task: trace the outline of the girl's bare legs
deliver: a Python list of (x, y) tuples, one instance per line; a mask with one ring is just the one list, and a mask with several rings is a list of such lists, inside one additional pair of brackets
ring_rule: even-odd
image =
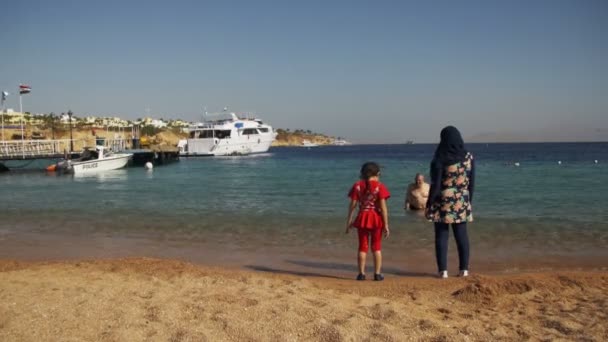
[(358, 252), (358, 262), (359, 274), (365, 274), (366, 255), (368, 253), (364, 252)]
[(379, 274), (381, 273), (382, 263), (382, 256), (381, 251), (375, 251), (374, 254), (374, 272), (375, 274)]

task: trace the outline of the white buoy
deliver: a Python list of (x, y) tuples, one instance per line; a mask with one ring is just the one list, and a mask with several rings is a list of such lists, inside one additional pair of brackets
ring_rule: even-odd
[(560, 165), (563, 163), (560, 161), (557, 162), (559, 166)]
[(519, 162), (515, 162), (514, 165), (514, 166), (519, 167), (520, 165), (520, 163)]
[(598, 164), (598, 160), (594, 160), (594, 163), (597, 164)]
[(146, 162), (145, 167), (145, 168), (149, 170), (153, 169), (153, 164), (150, 162)]

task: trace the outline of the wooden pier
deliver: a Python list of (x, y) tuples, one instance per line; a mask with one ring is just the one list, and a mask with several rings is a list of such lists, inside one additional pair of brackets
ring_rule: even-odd
[[(63, 158), (78, 158), (81, 152), (69, 152), (72, 145), (76, 145), (76, 142), (69, 139), (62, 139), (60, 140), (22, 140), (0, 141), (0, 172), (12, 169), (11, 165), (21, 161), (24, 163), (28, 161), (41, 161), (40, 165), (51, 164)], [(144, 166), (147, 162), (151, 162), (155, 166), (171, 163), (179, 160), (179, 153), (177, 149), (127, 149), (127, 143), (125, 139), (106, 140), (99, 141), (105, 146), (110, 148), (115, 151), (133, 153), (129, 166)], [(39, 166), (32, 169), (42, 169), (45, 167)], [(78, 145), (82, 145), (82, 141), (78, 141)]]
[(163, 150), (141, 149), (134, 150), (125, 151), (129, 153), (134, 153), (129, 163), (129, 166), (144, 166), (147, 162), (151, 162), (155, 166), (161, 165), (165, 165), (170, 163), (179, 161), (179, 153), (177, 149), (173, 150)]
[(7, 160), (45, 159), (43, 158), (53, 159), (60, 158), (66, 155), (70, 148), (70, 139), (63, 139), (61, 140), (24, 140), (0, 141), (0, 161)]

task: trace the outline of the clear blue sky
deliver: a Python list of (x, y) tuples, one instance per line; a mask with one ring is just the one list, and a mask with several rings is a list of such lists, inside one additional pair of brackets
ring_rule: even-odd
[(440, 130), (445, 124), (455, 124), (468, 137), (489, 132), (546, 132), (560, 134), (570, 129), (583, 140), (586, 128), (608, 133), (608, 1), (309, 1), (2, 1), (0, 13), (0, 88), (13, 93), (6, 106), (18, 109), (17, 84), (28, 83), (33, 92), (23, 98), (25, 112), (62, 112), (71, 109), (78, 115), (117, 115), (132, 119), (145, 116), (147, 107), (153, 117), (199, 119), (204, 104), (212, 111), (228, 106), (234, 111), (254, 111), (276, 127), (309, 129), (362, 142), (436, 141)]

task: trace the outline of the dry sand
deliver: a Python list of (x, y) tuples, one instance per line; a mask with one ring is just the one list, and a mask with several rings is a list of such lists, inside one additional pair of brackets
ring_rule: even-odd
[(34, 263), (0, 260), (0, 341), (322, 341), (391, 341), (414, 340), (442, 341), (501, 340), (575, 340), (608, 341), (608, 274), (604, 272), (563, 272), (490, 276), (481, 275), (443, 280), (425, 277), (389, 277), (383, 282), (280, 274), (198, 266), (178, 261), (136, 258), (132, 259)]

